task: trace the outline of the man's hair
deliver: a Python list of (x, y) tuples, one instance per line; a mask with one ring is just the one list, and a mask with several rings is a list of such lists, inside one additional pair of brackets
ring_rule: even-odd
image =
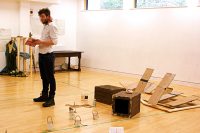
[(45, 16), (50, 16), (51, 14), (49, 9), (47, 8), (42, 8), (44, 9), (40, 9), (38, 13), (39, 16), (43, 14), (47, 15)]

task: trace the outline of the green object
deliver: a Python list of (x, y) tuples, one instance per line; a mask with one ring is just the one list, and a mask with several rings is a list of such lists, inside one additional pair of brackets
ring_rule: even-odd
[[(17, 47), (14, 41), (11, 40), (6, 46), (6, 50), (5, 54), (6, 58), (6, 66), (0, 73), (1, 75), (8, 74), (13, 71), (16, 71), (17, 67), (16, 63), (17, 51)], [(12, 48), (10, 50), (10, 47), (12, 44)]]
[[(17, 47), (14, 41), (11, 40), (6, 46), (5, 57), (6, 55), (6, 66), (0, 73), (0, 75), (8, 75), (16, 77), (27, 77), (25, 73), (21, 71), (17, 71), (16, 56), (17, 58)], [(26, 53), (20, 53), (20, 56), (23, 56), (25, 59), (30, 58), (30, 55)]]

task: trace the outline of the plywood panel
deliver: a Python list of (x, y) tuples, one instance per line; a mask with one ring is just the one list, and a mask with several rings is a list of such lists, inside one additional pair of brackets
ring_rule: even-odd
[(150, 98), (148, 102), (149, 104), (156, 105), (159, 101), (162, 96), (165, 92), (166, 88), (170, 85), (173, 80), (175, 76), (174, 74), (168, 73), (167, 73), (156, 88), (155, 91)]
[(142, 77), (139, 83), (138, 84), (138, 85), (135, 90), (135, 91), (140, 93), (144, 92), (144, 90), (148, 82), (151, 77), (154, 70), (149, 68), (147, 68)]
[(177, 106), (190, 102), (191, 102), (198, 99), (198, 97), (192, 96), (188, 97), (186, 97), (172, 102), (168, 103), (167, 104), (174, 107)]

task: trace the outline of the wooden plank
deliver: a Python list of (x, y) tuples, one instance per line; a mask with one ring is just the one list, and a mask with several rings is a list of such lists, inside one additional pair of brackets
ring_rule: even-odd
[[(32, 71), (33, 63), (33, 50), (31, 46), (29, 46), (30, 60), (30, 75), (32, 78), (32, 73), (33, 69)], [(32, 33), (30, 31), (29, 35), (29, 39), (32, 39)]]
[[(23, 58), (23, 71), (26, 72), (27, 70), (27, 66), (26, 68), (27, 64), (26, 60), (27, 59)], [(26, 53), (27, 51), (26, 52), (26, 47), (25, 42), (26, 44), (26, 38), (23, 38), (23, 52)]]
[(135, 90), (135, 92), (143, 93), (146, 86), (148, 82), (151, 77), (152, 73), (153, 73), (154, 69), (147, 68), (145, 71), (145, 72), (142, 77), (139, 83), (138, 84), (138, 85)]
[(145, 93), (150, 94), (155, 90), (156, 86), (156, 84), (151, 83), (150, 86), (145, 88)]
[(184, 93), (180, 92), (177, 92), (173, 91), (169, 94), (176, 95), (180, 95)]
[[(145, 93), (150, 94), (155, 90), (156, 86), (156, 85), (152, 83), (147, 87), (145, 89)], [(173, 90), (173, 88), (167, 88), (166, 92), (164, 93), (166, 94), (170, 93), (171, 94)], [(181, 92), (180, 94), (182, 94)], [(173, 95), (173, 94), (172, 93), (172, 95)], [(174, 93), (174, 95), (175, 95), (175, 94)]]
[(152, 105), (145, 101), (146, 100), (141, 100), (141, 103), (145, 105), (146, 106), (148, 106), (156, 109), (170, 113), (181, 111), (187, 110), (191, 109), (200, 108), (200, 105), (194, 105), (185, 107), (177, 108), (169, 109), (169, 108), (157, 105)]
[(168, 110), (169, 113), (181, 111), (193, 109), (198, 108), (200, 108), (200, 107), (199, 103), (198, 105), (187, 106), (187, 107), (176, 108)]
[(165, 100), (176, 97), (179, 95), (167, 94), (166, 94), (164, 95), (160, 98), (159, 102)]
[(173, 88), (168, 88), (170, 87), (166, 88), (164, 94), (168, 94), (172, 92), (173, 90)]
[(150, 79), (152, 74), (154, 70), (155, 69), (147, 68), (144, 73), (142, 77), (142, 79), (147, 80), (149, 80)]
[(149, 104), (156, 105), (159, 101), (164, 93), (165, 93), (166, 89), (171, 83), (173, 80), (175, 76), (174, 74), (168, 73), (167, 73), (156, 88), (154, 93), (153, 94), (150, 98), (148, 102)]
[(33, 64), (33, 51), (31, 46), (29, 46), (30, 58), (30, 75), (32, 78), (33, 73), (32, 75), (33, 72), (33, 68), (32, 70)]
[(159, 102), (165, 100), (176, 97), (184, 93), (179, 92), (175, 92), (173, 91), (168, 94), (163, 95), (159, 101)]
[(20, 70), (20, 50), (21, 38), (19, 37), (16, 38), (17, 44), (17, 68), (19, 72)]
[(135, 90), (135, 92), (142, 93), (143, 93), (145, 88), (147, 84), (147, 82), (140, 81), (138, 84), (138, 85)]
[(146, 100), (141, 100), (141, 103), (145, 105), (146, 106), (150, 106), (148, 107), (154, 108), (159, 110), (164, 111), (169, 113), (168, 109), (169, 111), (169, 109), (165, 107), (157, 105), (152, 105), (145, 101)]
[(167, 103), (169, 105), (174, 107), (184, 104), (194, 101), (200, 98), (196, 97), (197, 96), (191, 96), (189, 97), (183, 98), (178, 100)]

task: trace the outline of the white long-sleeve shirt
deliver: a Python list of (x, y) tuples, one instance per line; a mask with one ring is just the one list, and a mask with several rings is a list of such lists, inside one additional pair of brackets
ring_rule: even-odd
[[(54, 45), (56, 45), (58, 41), (57, 29), (55, 25), (51, 22), (52, 23), (47, 24), (49, 25), (44, 25), (43, 32), (42, 30), (41, 40), (45, 41), (50, 39), (51, 40), (53, 41)], [(52, 49), (53, 45), (47, 46), (40, 44), (39, 47), (39, 53), (44, 54), (53, 52)]]

